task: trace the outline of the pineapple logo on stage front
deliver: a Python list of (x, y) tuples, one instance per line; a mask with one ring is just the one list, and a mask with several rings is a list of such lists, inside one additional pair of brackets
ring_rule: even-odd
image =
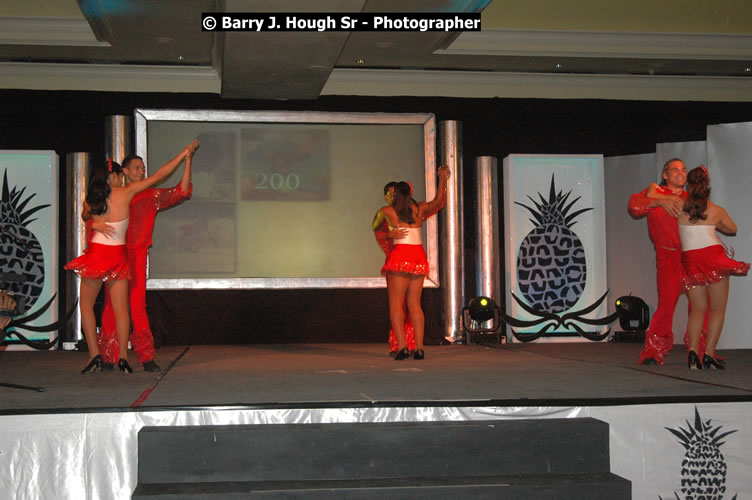
[(726, 489), (726, 477), (728, 468), (720, 448), (724, 443), (723, 438), (737, 431), (733, 430), (718, 434), (722, 427), (712, 427), (710, 419), (703, 422), (696, 407), (695, 412), (694, 426), (687, 421), (687, 428), (680, 427), (676, 429), (665, 428), (679, 438), (680, 443), (686, 451), (681, 466), (681, 498), (678, 493), (674, 492), (675, 498), (693, 499), (722, 500)]

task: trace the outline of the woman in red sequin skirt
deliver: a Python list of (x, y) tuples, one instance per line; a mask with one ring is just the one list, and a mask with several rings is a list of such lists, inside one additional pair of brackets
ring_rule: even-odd
[[(373, 229), (376, 240), (387, 258), (393, 249), (394, 245), (393, 241), (405, 236), (408, 230), (399, 228), (391, 230), (386, 219), (382, 218), (383, 221), (381, 226)], [(405, 321), (404, 328), (406, 344), (409, 351), (414, 353), (415, 349), (415, 331), (407, 313), (405, 316)], [(394, 329), (390, 327), (388, 339), (389, 355), (392, 357), (396, 356), (400, 350)], [(395, 185), (399, 184), (395, 181), (391, 181), (384, 186), (384, 199), (389, 206), (394, 198)], [(406, 311), (406, 304), (403, 304), (403, 311)]]
[(410, 186), (407, 182), (398, 182), (392, 204), (381, 208), (375, 217), (372, 227), (374, 231), (378, 230), (386, 219), (390, 229), (403, 229), (404, 236), (394, 240), (394, 248), (389, 254), (381, 272), (386, 277), (391, 324), (397, 338), (399, 350), (394, 359), (403, 360), (410, 356), (406, 344), (404, 326), (404, 311), (402, 305), (406, 300), (409, 315), (415, 331), (415, 359), (423, 359), (424, 317), (420, 302), (424, 280), (429, 271), (428, 262), (422, 244), (422, 228), (424, 220), (429, 216), (435, 214), (445, 201), (447, 181), (450, 174), (448, 167), (443, 166), (438, 169), (439, 185), (436, 197), (430, 202), (417, 202), (412, 198)]
[[(685, 274), (682, 279), (682, 284), (686, 290), (691, 306), (688, 327), (690, 350), (688, 354), (688, 365), (690, 369), (724, 369), (724, 362), (715, 357), (715, 351), (723, 326), (729, 290), (729, 275), (746, 275), (751, 264), (732, 259), (727, 253), (723, 244), (716, 234), (716, 230), (728, 235), (735, 235), (738, 228), (725, 209), (709, 201), (710, 190), (708, 173), (705, 167), (701, 166), (690, 171), (687, 177), (687, 189), (689, 196), (678, 219), (682, 250), (682, 262)], [(709, 309), (709, 314), (706, 350), (701, 362), (698, 355), (699, 340), (706, 309)]]

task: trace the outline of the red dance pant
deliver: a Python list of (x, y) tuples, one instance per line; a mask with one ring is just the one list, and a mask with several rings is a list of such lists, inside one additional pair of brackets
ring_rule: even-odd
[(657, 287), (658, 295), (658, 304), (655, 312), (652, 317), (649, 328), (646, 333), (645, 344), (639, 356), (639, 364), (648, 358), (654, 358), (658, 364), (664, 364), (664, 356), (673, 348), (674, 338), (672, 327), (674, 314), (677, 302), (681, 292), (681, 280), (682, 274), (681, 251), (656, 248)]
[[(130, 341), (140, 364), (153, 360), (155, 356), (154, 342), (146, 311), (146, 265), (148, 249), (128, 249), (131, 272), (131, 278), (129, 282), (129, 300), (131, 320), (133, 327), (130, 337)], [(119, 351), (116, 337), (115, 318), (114, 313), (107, 290), (105, 288), (105, 305), (102, 317), (102, 326), (98, 340), (99, 349), (104, 362), (111, 363), (117, 363), (119, 359)]]

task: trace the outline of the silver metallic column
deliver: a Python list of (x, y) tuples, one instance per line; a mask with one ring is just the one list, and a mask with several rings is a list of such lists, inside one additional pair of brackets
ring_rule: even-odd
[(441, 264), (441, 284), (443, 292), (443, 305), (442, 318), (444, 326), (444, 337), (450, 342), (462, 342), (464, 338), (461, 316), (464, 305), (464, 259), (463, 206), (463, 167), (461, 141), (461, 123), (456, 121), (444, 121), (439, 123), (439, 132), (440, 164), (450, 167), (451, 175), (448, 181), (446, 205), (440, 216), (444, 227), (440, 237)]
[[(498, 167), (496, 158), (488, 156), (476, 157), (476, 214), (477, 236), (476, 259), (476, 296), (485, 296), (494, 300), (497, 305), (501, 305), (500, 278), (500, 245), (499, 234)], [(482, 326), (490, 328), (492, 321), (488, 321)]]
[(105, 150), (106, 158), (110, 158), (114, 161), (121, 163), (124, 157), (129, 154), (134, 153), (132, 145), (133, 137), (133, 132), (132, 121), (130, 117), (122, 115), (115, 115), (106, 117), (105, 122)]
[[(68, 235), (66, 239), (66, 249), (65, 258), (67, 262), (81, 255), (86, 246), (85, 235), (85, 225), (81, 218), (84, 201), (85, 201), (90, 160), (89, 153), (79, 152), (66, 154), (66, 169), (65, 174), (66, 182), (67, 204), (65, 212)], [(69, 334), (63, 344), (63, 350), (75, 350), (75, 344), (83, 338), (81, 327), (80, 311), (77, 305), (77, 300), (79, 296), (80, 279), (74, 272), (65, 272), (66, 299), (65, 312), (75, 307), (75, 312), (71, 320)]]

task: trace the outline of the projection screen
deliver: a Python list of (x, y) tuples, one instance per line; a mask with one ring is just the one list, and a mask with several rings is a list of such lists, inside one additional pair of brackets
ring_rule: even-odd
[[(383, 188), (388, 181), (411, 181), (417, 201), (434, 198), (436, 182), (435, 117), (431, 114), (280, 112), (136, 109), (135, 113), (136, 151), (152, 172), (178, 154), (194, 137), (202, 141), (192, 165), (193, 195), (186, 202), (158, 213), (149, 258), (148, 289), (367, 288), (385, 287), (385, 279), (379, 274), (385, 258), (375, 239), (370, 225), (377, 210), (384, 205)], [(436, 216), (426, 221), (423, 238), (431, 270), (424, 286), (439, 286), (437, 228)], [(168, 188), (178, 184), (184, 171), (182, 166), (159, 187)]]

